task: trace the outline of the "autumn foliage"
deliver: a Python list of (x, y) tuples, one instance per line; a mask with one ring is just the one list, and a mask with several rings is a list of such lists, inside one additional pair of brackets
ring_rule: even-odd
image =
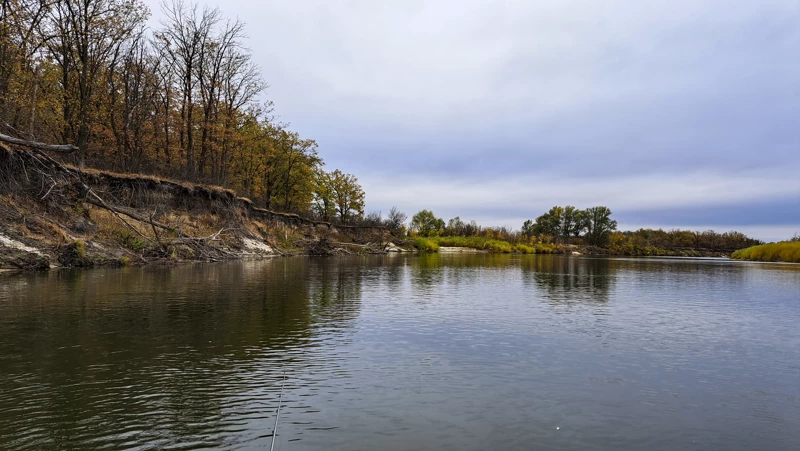
[[(263, 99), (267, 84), (246, 43), (245, 23), (224, 17), (221, 10), (179, 0), (167, 0), (162, 6), (164, 20), (151, 30), (144, 25), (151, 13), (141, 0), (3, 0), (0, 4), (0, 133), (29, 140), (76, 144), (80, 150), (70, 157), (76, 165), (120, 172), (149, 174), (230, 188), (266, 209), (304, 214), (318, 213), (327, 220), (351, 223), (363, 217), (363, 193), (354, 176), (333, 170), (329, 175), (339, 183), (333, 188), (319, 185), (324, 164), (315, 141), (301, 136), (276, 119), (272, 103)], [(336, 208), (319, 211), (311, 208), (314, 200), (334, 189)]]

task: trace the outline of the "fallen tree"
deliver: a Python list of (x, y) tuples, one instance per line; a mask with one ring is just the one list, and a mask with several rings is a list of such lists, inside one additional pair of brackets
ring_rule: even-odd
[(39, 142), (25, 140), (2, 134), (0, 134), (0, 142), (4, 142), (7, 143), (44, 151), (51, 151), (65, 153), (70, 153), (80, 150), (77, 146), (69, 144), (59, 145), (48, 144)]

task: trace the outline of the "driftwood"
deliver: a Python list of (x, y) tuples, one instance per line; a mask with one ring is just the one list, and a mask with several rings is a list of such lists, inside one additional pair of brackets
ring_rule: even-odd
[(52, 151), (64, 153), (71, 153), (80, 149), (76, 146), (71, 144), (59, 145), (48, 144), (39, 142), (25, 140), (2, 134), (0, 134), (0, 141), (44, 151)]
[[(97, 195), (93, 190), (89, 189), (89, 193), (96, 199), (86, 199), (87, 202), (91, 204), (110, 211), (116, 215), (125, 215), (139, 222), (163, 229), (177, 234), (177, 230), (169, 226), (153, 220), (152, 218), (145, 218), (134, 213), (118, 207), (114, 207), (108, 204)], [(86, 185), (82, 185), (87, 189)]]

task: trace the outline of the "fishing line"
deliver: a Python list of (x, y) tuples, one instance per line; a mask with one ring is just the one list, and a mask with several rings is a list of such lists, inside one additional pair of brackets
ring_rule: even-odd
[(277, 428), (280, 415), (280, 410), (282, 399), (283, 390), (286, 379), (286, 376), (284, 372), (284, 377), (281, 386), (277, 411), (275, 422), (273, 430), (272, 443), (271, 441), (270, 451), (273, 451), (275, 440), (277, 433)]

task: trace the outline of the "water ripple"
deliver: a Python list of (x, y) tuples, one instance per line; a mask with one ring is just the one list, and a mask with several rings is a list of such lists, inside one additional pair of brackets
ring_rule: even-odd
[(475, 255), (273, 261), (160, 269), (97, 270), (0, 280), (0, 427), (0, 449), (251, 449), (268, 447), (283, 386), (277, 449), (531, 449), (669, 450), (674, 449), (800, 450), (800, 331), (800, 272), (784, 267), (685, 260), (597, 260), (556, 257)]

